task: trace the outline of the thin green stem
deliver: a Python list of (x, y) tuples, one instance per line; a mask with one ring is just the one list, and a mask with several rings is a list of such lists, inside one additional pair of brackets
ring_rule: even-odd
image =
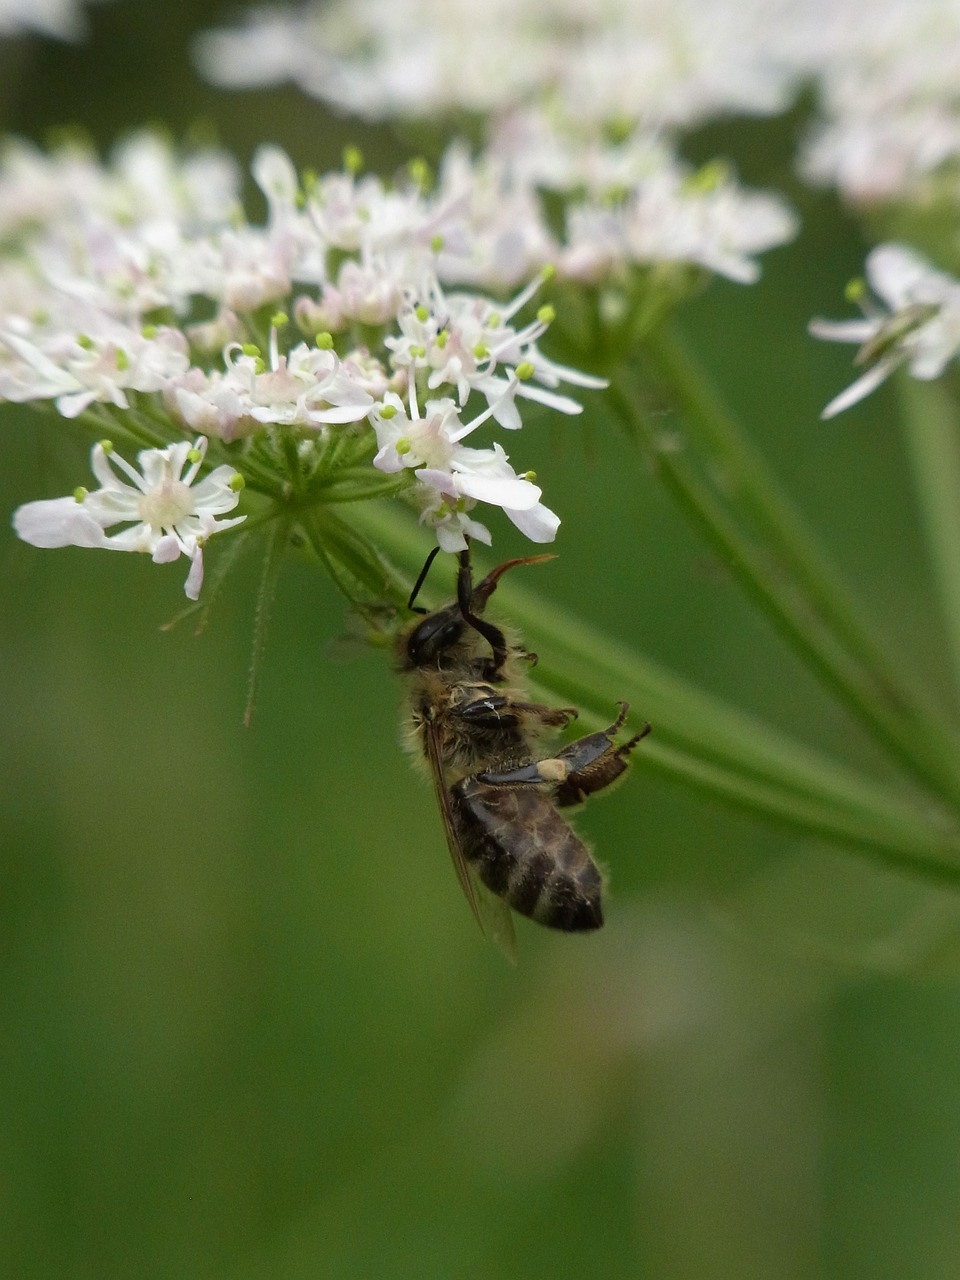
[[(755, 813), (876, 852), (888, 863), (960, 885), (960, 835), (947, 815), (891, 796), (887, 790), (699, 690), (527, 592), (522, 585), (506, 580), (497, 594), (506, 614), (523, 626), (525, 639), (541, 652), (536, 680), (555, 697), (577, 703), (597, 722), (609, 723), (617, 697), (629, 700), (637, 714), (654, 722), (655, 732), (644, 753), (664, 773)], [(370, 536), (415, 577), (424, 554), (422, 538), (412, 523), (380, 505), (370, 504), (357, 509), (357, 519)]]
[(694, 438), (706, 448), (708, 468), (698, 468), (689, 452), (664, 439), (661, 427), (644, 409), (645, 394), (632, 370), (619, 369), (607, 400), (626, 426), (642, 439), (671, 491), (751, 595), (824, 680), (850, 706), (884, 744), (920, 780), (960, 809), (960, 738), (935, 710), (904, 681), (901, 669), (883, 653), (793, 507), (734, 422), (718, 403), (709, 385), (679, 346), (663, 338), (651, 341), (652, 362)]
[(955, 404), (943, 382), (919, 382), (903, 371), (897, 380), (903, 411), (904, 434), (912, 466), (931, 567), (945, 623), (956, 691), (960, 693), (960, 427)]

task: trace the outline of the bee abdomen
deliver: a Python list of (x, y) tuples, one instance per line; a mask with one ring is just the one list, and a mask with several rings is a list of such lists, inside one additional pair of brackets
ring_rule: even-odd
[(468, 777), (453, 787), (456, 819), (464, 852), (485, 885), (517, 911), (547, 926), (570, 932), (592, 930), (602, 926), (602, 876), (586, 845), (557, 811), (548, 796), (534, 787), (499, 788)]

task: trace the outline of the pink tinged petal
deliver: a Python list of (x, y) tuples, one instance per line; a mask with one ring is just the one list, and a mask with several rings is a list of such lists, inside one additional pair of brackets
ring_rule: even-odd
[(519, 530), (532, 541), (538, 543), (549, 543), (555, 539), (560, 523), (559, 517), (552, 511), (541, 503), (537, 503), (534, 507), (523, 510), (504, 508), (504, 512)]
[(392, 474), (403, 470), (405, 465), (396, 451), (395, 446), (392, 442), (383, 446), (375, 456), (373, 460), (373, 465), (385, 473)]
[(36, 501), (20, 506), (13, 514), (13, 526), (18, 536), (31, 545), (42, 548), (54, 548), (72, 545), (86, 547), (103, 547), (107, 543), (102, 527), (88, 511), (71, 496), (57, 499)]
[(442, 494), (454, 495), (459, 491), (456, 480), (452, 473), (433, 468), (420, 468), (415, 471), (416, 478), (425, 485)]
[(879, 362), (870, 369), (843, 392), (832, 400), (824, 409), (821, 414), (823, 421), (831, 418), (863, 399), (885, 381), (901, 361), (902, 357)]
[(158, 540), (153, 550), (152, 557), (154, 563), (169, 563), (176, 560), (181, 553), (182, 549), (179, 539), (173, 534), (165, 534)]
[(202, 585), (204, 575), (202, 549), (199, 543), (193, 553), (191, 567), (184, 585), (184, 591), (187, 597), (194, 601), (198, 599)]

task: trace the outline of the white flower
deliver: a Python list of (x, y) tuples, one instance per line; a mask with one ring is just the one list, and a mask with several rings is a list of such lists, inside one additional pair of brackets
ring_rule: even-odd
[[(12, 520), (18, 536), (35, 547), (50, 548), (71, 545), (150, 553), (155, 563), (168, 563), (183, 554), (192, 561), (184, 590), (189, 599), (197, 600), (203, 580), (202, 548), (209, 537), (244, 521), (244, 516), (226, 520), (217, 518), (236, 507), (242, 482), (234, 469), (225, 464), (194, 485), (206, 451), (207, 440), (200, 436), (193, 445), (186, 441), (161, 449), (147, 449), (138, 454), (139, 472), (105, 443), (94, 446), (90, 466), (102, 486), (91, 494), (81, 488), (74, 497), (29, 502), (17, 509)], [(121, 523), (130, 526), (109, 535), (104, 530)]]
[(812, 335), (829, 340), (858, 343), (860, 349), (855, 362), (867, 366), (865, 373), (826, 406), (821, 416), (829, 419), (854, 404), (876, 389), (900, 365), (906, 363), (914, 377), (923, 380), (935, 379), (960, 350), (960, 281), (931, 267), (920, 255), (903, 245), (887, 244), (872, 250), (866, 261), (866, 278), (872, 290), (885, 306), (881, 306), (866, 296), (862, 299), (864, 319), (838, 322), (815, 319), (808, 325)]
[(529, 475), (518, 476), (498, 442), (487, 450), (465, 446), (459, 442), (493, 415), (491, 408), (466, 424), (461, 422), (457, 405), (452, 399), (427, 401), (424, 417), (419, 416), (414, 398), (410, 416), (396, 393), (389, 393), (371, 417), (380, 447), (373, 464), (390, 474), (411, 468), (418, 482), (417, 498), (422, 508), (421, 520), (434, 525), (444, 550), (464, 549), (464, 534), (475, 536), (464, 522), (466, 513), (478, 501), (500, 507), (512, 522), (533, 541), (546, 542), (554, 540), (560, 519), (540, 502), (541, 491)]

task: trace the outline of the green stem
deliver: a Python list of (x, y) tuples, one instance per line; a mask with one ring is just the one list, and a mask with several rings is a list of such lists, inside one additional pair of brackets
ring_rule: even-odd
[(681, 412), (691, 435), (707, 451), (712, 483), (684, 450), (663, 446), (661, 429), (644, 410), (644, 393), (632, 371), (620, 369), (607, 398), (624, 423), (644, 440), (660, 474), (684, 508), (762, 608), (816, 670), (913, 774), (960, 809), (960, 740), (947, 723), (904, 681), (900, 667), (883, 654), (830, 566), (769, 471), (721, 405), (707, 380), (678, 343), (663, 335), (650, 338), (644, 350)]
[[(891, 796), (887, 790), (704, 693), (527, 592), (508, 578), (497, 592), (505, 613), (523, 626), (525, 639), (541, 651), (536, 680), (555, 697), (578, 703), (594, 722), (610, 722), (616, 698), (629, 699), (636, 713), (654, 722), (654, 734), (643, 753), (662, 772), (757, 814), (875, 852), (887, 863), (960, 885), (960, 837), (947, 816)], [(354, 511), (359, 525), (414, 577), (424, 557), (422, 534), (394, 511), (370, 503)]]
[(919, 382), (904, 372), (897, 379), (903, 411), (904, 432), (912, 466), (931, 567), (944, 618), (956, 691), (960, 691), (960, 429), (954, 402), (943, 382)]

